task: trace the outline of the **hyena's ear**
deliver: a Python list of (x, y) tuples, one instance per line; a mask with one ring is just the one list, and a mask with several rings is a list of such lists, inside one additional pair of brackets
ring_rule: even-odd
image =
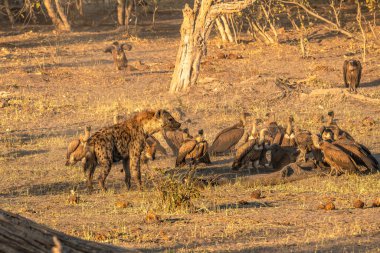
[(123, 43), (119, 46), (124, 50), (130, 51), (132, 48), (132, 46), (131, 45), (126, 43)]

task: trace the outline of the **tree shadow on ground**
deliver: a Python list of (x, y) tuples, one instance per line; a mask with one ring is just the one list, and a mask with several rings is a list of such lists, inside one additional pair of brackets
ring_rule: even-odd
[(0, 154), (0, 157), (9, 158), (11, 157), (16, 158), (33, 155), (38, 154), (43, 154), (48, 152), (48, 150), (24, 150), (20, 149), (22, 150), (16, 150), (8, 152), (4, 154)]
[(365, 88), (370, 87), (375, 87), (380, 86), (380, 79), (376, 79), (378, 80), (375, 80), (368, 82), (360, 84), (361, 87), (367, 87)]

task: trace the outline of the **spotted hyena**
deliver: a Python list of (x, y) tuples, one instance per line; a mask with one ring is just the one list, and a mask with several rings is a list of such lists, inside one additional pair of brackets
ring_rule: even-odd
[(102, 168), (99, 177), (99, 184), (102, 189), (106, 191), (105, 181), (110, 171), (113, 162), (122, 161), (125, 174), (125, 183), (128, 189), (131, 187), (131, 175), (141, 191), (140, 158), (146, 144), (146, 138), (151, 135), (161, 130), (174, 130), (179, 128), (181, 124), (174, 119), (169, 112), (164, 110), (152, 111), (149, 110), (138, 113), (123, 122), (107, 127), (101, 129), (92, 135), (88, 142), (87, 147), (89, 151), (93, 156), (93, 159), (87, 159), (84, 167), (87, 174), (87, 188), (92, 189), (92, 180), (95, 169), (98, 164)]

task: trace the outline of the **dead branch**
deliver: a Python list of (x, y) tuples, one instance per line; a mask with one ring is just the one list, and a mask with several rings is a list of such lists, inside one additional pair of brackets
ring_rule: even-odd
[(301, 8), (307, 13), (312, 16), (328, 24), (334, 28), (331, 30), (334, 30), (343, 34), (351, 38), (357, 39), (353, 34), (339, 27), (339, 25), (321, 16), (315, 12), (311, 10), (304, 5), (300, 3), (292, 1), (279, 0), (279, 2), (283, 3), (284, 4), (288, 4), (295, 5)]

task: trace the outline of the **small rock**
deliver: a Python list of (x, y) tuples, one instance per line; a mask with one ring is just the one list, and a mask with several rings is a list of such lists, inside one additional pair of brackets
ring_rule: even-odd
[(155, 223), (160, 222), (161, 218), (160, 220), (160, 216), (159, 216), (153, 212), (152, 211), (148, 211), (147, 216), (146, 214), (145, 221), (148, 223)]
[(365, 117), (362, 121), (362, 125), (365, 126), (371, 126), (375, 125), (376, 122), (375, 121), (372, 117)]
[(325, 210), (335, 210), (336, 208), (333, 202), (327, 202), (329, 203), (325, 204)]
[(359, 199), (358, 199), (354, 201), (353, 206), (356, 208), (363, 208), (365, 204), (364, 202)]

